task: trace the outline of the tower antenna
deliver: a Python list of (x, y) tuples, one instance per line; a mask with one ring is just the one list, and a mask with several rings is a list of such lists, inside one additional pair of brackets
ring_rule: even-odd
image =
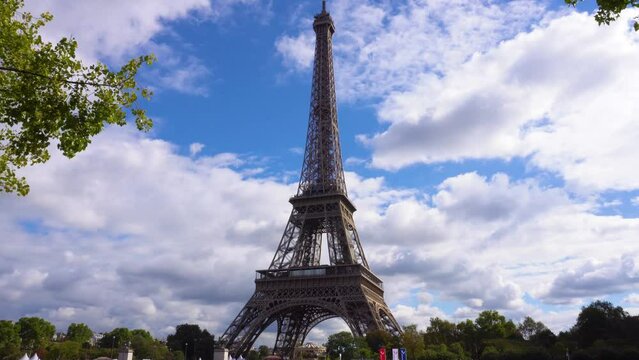
[(324, 12), (325, 14), (326, 10), (326, 0), (322, 0), (322, 12)]

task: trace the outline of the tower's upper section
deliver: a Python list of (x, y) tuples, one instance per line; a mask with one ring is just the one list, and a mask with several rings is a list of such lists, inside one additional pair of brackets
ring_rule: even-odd
[(332, 39), (335, 29), (331, 16), (326, 10), (324, 0), (322, 12), (315, 16), (313, 27), (316, 37), (313, 77), (309, 118), (304, 160), (297, 196), (313, 196), (327, 194), (338, 194), (347, 195), (344, 177), (339, 136), (332, 52)]

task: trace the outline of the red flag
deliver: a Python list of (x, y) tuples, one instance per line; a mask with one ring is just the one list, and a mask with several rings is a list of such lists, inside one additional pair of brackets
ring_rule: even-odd
[(385, 349), (384, 347), (380, 347), (379, 350), (379, 360), (386, 360), (386, 354)]

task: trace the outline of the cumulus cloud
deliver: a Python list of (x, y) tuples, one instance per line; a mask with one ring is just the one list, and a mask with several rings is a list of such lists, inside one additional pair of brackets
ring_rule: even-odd
[(97, 137), (91, 147), (71, 161), (56, 156), (44, 166), (31, 168), (25, 172), (32, 185), (31, 196), (24, 198), (2, 198), (1, 245), (0, 292), (10, 305), (2, 310), (2, 318), (15, 318), (27, 314), (49, 316), (60, 325), (72, 320), (88, 322), (98, 330), (107, 330), (113, 325), (142, 326), (159, 332), (164, 327), (186, 321), (197, 322), (219, 333), (251, 293), (254, 267), (267, 266), (290, 208), (286, 200), (294, 190), (291, 186), (268, 180), (245, 177), (237, 170), (231, 169), (233, 156), (201, 157), (193, 159), (177, 155), (175, 146), (163, 141), (141, 137), (127, 132), (109, 130), (106, 134)]
[[(78, 56), (89, 62), (101, 61), (116, 65), (131, 57), (151, 53), (155, 54), (158, 61), (145, 79), (155, 87), (171, 89), (188, 94), (205, 95), (209, 92), (203, 82), (210, 74), (210, 70), (184, 47), (177, 48), (157, 38), (164, 35), (175, 37), (180, 36), (171, 30), (171, 25), (178, 21), (220, 21), (229, 16), (238, 7), (251, 7), (263, 6), (256, 0), (187, 0), (181, 1), (159, 0), (142, 0), (133, 2), (122, 0), (93, 0), (70, 4), (69, 0), (51, 0), (47, 1), (28, 1), (25, 9), (37, 15), (46, 11), (54, 14), (54, 20), (43, 29), (44, 38), (53, 42), (63, 37), (74, 37), (78, 42)], [(188, 43), (184, 39), (180, 39), (181, 44)]]
[[(374, 270), (393, 283), (390, 300), (401, 305), (411, 284), (422, 284), (420, 289), (437, 293), (440, 300), (461, 302), (468, 311), (459, 308), (462, 313), (475, 312), (488, 308), (496, 308), (518, 317), (536, 310), (525, 302), (525, 294), (547, 302), (562, 302), (562, 294), (547, 291), (556, 281), (557, 274), (574, 271), (588, 258), (610, 261), (618, 257), (617, 249), (639, 250), (635, 242), (639, 224), (637, 219), (595, 215), (597, 204), (586, 199), (578, 200), (562, 189), (542, 186), (533, 179), (514, 180), (499, 172), (488, 179), (472, 172), (444, 179), (431, 196), (408, 189), (399, 191), (387, 187), (382, 178), (361, 180), (352, 175), (348, 177), (349, 183), (369, 190), (353, 194), (355, 205), (364, 203), (357, 215), (358, 227), (369, 260)], [(591, 294), (601, 294), (621, 291), (634, 285), (628, 278), (620, 277), (615, 289), (596, 282), (582, 284)]]
[(413, 324), (418, 325), (418, 329), (425, 330), (432, 318), (445, 318), (446, 314), (438, 308), (426, 303), (421, 303), (414, 307), (403, 305), (396, 306), (393, 310), (393, 314), (398, 322), (404, 325), (404, 326)]
[[(633, 166), (639, 129), (634, 120), (638, 104), (628, 95), (639, 90), (633, 79), (639, 76), (631, 65), (639, 54), (637, 35), (623, 19), (610, 27), (598, 27), (586, 14), (572, 14), (552, 20), (529, 33), (523, 33), (491, 50), (475, 56), (455, 71), (442, 76), (424, 72), (411, 90), (394, 93), (385, 100), (379, 112), (380, 118), (391, 123), (388, 129), (371, 137), (360, 138), (374, 150), (372, 165), (389, 169), (396, 169), (415, 163), (437, 163), (467, 159), (529, 157), (530, 163), (540, 168), (560, 174), (569, 184), (579, 188), (599, 190), (608, 189), (630, 190), (639, 187), (637, 167)], [(627, 11), (624, 19), (634, 14)]]
[(636, 255), (626, 254), (618, 258), (604, 262), (593, 260), (589, 260), (582, 265), (559, 275), (554, 279), (548, 292), (548, 296), (554, 300), (568, 300), (586, 297), (596, 297), (611, 293), (618, 293), (630, 290), (635, 289), (639, 283), (639, 269), (635, 267)]
[(534, 180), (530, 179), (512, 184), (507, 174), (497, 173), (488, 181), (474, 172), (460, 175), (447, 179), (438, 186), (439, 191), (433, 199), (438, 208), (454, 218), (461, 218), (472, 221), (474, 220), (487, 221), (508, 220), (514, 218), (525, 219), (529, 220), (536, 215), (544, 213), (548, 209), (562, 205), (568, 205), (570, 201), (561, 189), (542, 189)]
[[(171, 330), (170, 326), (185, 322), (197, 323), (220, 335), (253, 291), (254, 269), (268, 266), (290, 211), (287, 200), (296, 185), (244, 173), (254, 166), (251, 159), (228, 153), (195, 157), (178, 155), (179, 149), (170, 143), (113, 128), (96, 138), (90, 149), (69, 160), (56, 155), (46, 164), (25, 171), (33, 190), (27, 198), (6, 197), (0, 198), (0, 297), (7, 305), (0, 310), (0, 317), (14, 319), (24, 315), (47, 316), (63, 329), (71, 322), (85, 321), (100, 332), (117, 326), (144, 327), (161, 337)], [(425, 325), (431, 316), (443, 316), (435, 301), (455, 301), (472, 313), (491, 307), (513, 314), (527, 314), (532, 308), (525, 302), (525, 294), (547, 301), (631, 288), (636, 271), (627, 258), (619, 267), (614, 261), (620, 247), (637, 253), (638, 220), (592, 214), (593, 204), (570, 198), (563, 190), (542, 187), (533, 180), (513, 180), (500, 173), (488, 178), (471, 172), (446, 179), (431, 194), (415, 189), (390, 187), (382, 177), (368, 178), (348, 171), (349, 195), (360, 210), (354, 214), (363, 245), (373, 270), (385, 280), (387, 301), (403, 322), (415, 318)], [(570, 281), (556, 274), (574, 274), (574, 288), (591, 290), (566, 295), (550, 290)], [(312, 337), (319, 338), (344, 325), (338, 320), (314, 331)], [(589, 257), (607, 265), (600, 271), (580, 268)], [(589, 281), (593, 274), (609, 274), (608, 281)], [(432, 296), (418, 296), (415, 304), (410, 299), (427, 292)], [(273, 334), (267, 333), (259, 341), (267, 341)]]
[[(341, 99), (354, 99), (388, 95), (392, 91), (407, 89), (419, 75), (426, 71), (446, 72), (465, 61), (468, 57), (518, 33), (540, 17), (544, 6), (535, 1), (519, 0), (502, 3), (489, 0), (457, 1), (402, 1), (393, 3), (372, 1), (343, 0), (331, 2), (329, 10), (336, 24), (337, 32), (334, 38), (334, 48), (337, 88)], [(296, 70), (308, 69), (311, 65), (314, 46), (314, 35), (308, 21), (301, 21), (298, 34), (284, 34), (276, 42), (276, 49), (283, 57), (285, 64)]]

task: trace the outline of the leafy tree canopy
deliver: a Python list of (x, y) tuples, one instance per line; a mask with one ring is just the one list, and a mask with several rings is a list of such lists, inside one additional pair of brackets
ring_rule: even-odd
[(526, 340), (530, 339), (536, 335), (547, 329), (545, 325), (541, 322), (537, 322), (530, 317), (526, 317), (517, 327), (517, 330), (522, 337)]
[(47, 359), (64, 360), (75, 360), (80, 358), (81, 348), (81, 343), (74, 341), (66, 341), (59, 343), (53, 343), (50, 347), (47, 355)]
[(131, 336), (134, 337), (140, 337), (147, 340), (153, 340), (153, 338), (149, 331), (142, 329), (135, 329), (131, 331)]
[(17, 324), (22, 342), (22, 346), (26, 349), (37, 350), (44, 348), (51, 340), (55, 334), (56, 329), (53, 324), (39, 317), (23, 317), (18, 320)]
[(260, 345), (258, 349), (258, 353), (261, 359), (271, 354), (271, 352), (268, 346), (264, 345)]
[(0, 320), (0, 358), (13, 357), (17, 356), (19, 354), (21, 342), (19, 326), (11, 321), (5, 320)]
[(354, 341), (354, 338), (351, 333), (347, 331), (343, 331), (329, 336), (326, 345), (327, 354), (333, 359), (338, 358), (342, 353), (342, 360), (350, 360), (355, 357), (356, 349)]
[(159, 341), (153, 338), (147, 330), (139, 329), (131, 330), (131, 345), (134, 350), (134, 355), (136, 359), (166, 359), (169, 355), (169, 351), (166, 345)]
[(424, 339), (422, 335), (418, 331), (416, 325), (409, 325), (404, 327), (404, 331), (401, 337), (401, 341), (408, 354), (411, 354), (411, 358), (417, 358), (422, 357), (425, 350)]
[(439, 344), (445, 344), (452, 343), (457, 336), (458, 332), (457, 328), (455, 324), (449, 321), (435, 317), (430, 319), (430, 324), (426, 330), (424, 337), (426, 343), (434, 345)]
[(202, 330), (197, 324), (182, 324), (177, 326), (175, 334), (172, 334), (167, 337), (167, 345), (171, 351), (181, 351), (185, 356), (186, 360), (193, 359), (212, 360), (214, 344), (214, 337), (206, 329)]
[(118, 348), (124, 345), (132, 339), (131, 331), (127, 328), (114, 328), (111, 332), (105, 333), (103, 337), (100, 340), (98, 345), (102, 348)]
[(374, 359), (374, 351), (369, 347), (365, 337), (355, 337), (354, 340), (355, 351), (354, 358), (357, 359)]
[(580, 345), (585, 346), (589, 346), (599, 339), (605, 339), (619, 335), (619, 325), (623, 323), (623, 320), (630, 316), (622, 307), (616, 307), (609, 302), (598, 300), (583, 308), (578, 316), (577, 321), (573, 329), (574, 332)]
[[(605, 24), (607, 25), (619, 18), (620, 12), (629, 7), (639, 8), (639, 1), (635, 0), (596, 0), (597, 7), (597, 11), (595, 15), (595, 19), (600, 25)], [(584, 0), (564, 0), (567, 4), (575, 6)], [(639, 32), (639, 22), (635, 21), (634, 29)]]
[(148, 130), (153, 124), (139, 104), (139, 98), (150, 99), (151, 92), (137, 83), (135, 78), (142, 64), (152, 64), (154, 56), (142, 56), (132, 59), (117, 71), (111, 71), (103, 62), (85, 66), (76, 56), (77, 42), (73, 39), (63, 38), (56, 43), (45, 42), (39, 33), (42, 27), (53, 18), (48, 12), (35, 17), (29, 13), (20, 11), (24, 4), (24, 0), (3, 0), (0, 10), (0, 192), (15, 192), (25, 196), (30, 190), (25, 178), (18, 177), (15, 170), (30, 165), (46, 162), (50, 157), (50, 145), (55, 144), (64, 155), (70, 158), (87, 147), (92, 137), (101, 132), (106, 124), (125, 125), (128, 112), (134, 117), (137, 129)]
[(81, 344), (87, 343), (93, 336), (93, 332), (86, 324), (82, 323), (71, 323), (68, 328), (66, 335), (66, 339), (68, 340), (77, 342)]
[(498, 338), (503, 338), (508, 337), (514, 334), (516, 330), (514, 323), (510, 320), (507, 321), (505, 317), (494, 310), (485, 310), (480, 313), (475, 321), (480, 335), (483, 339)]
[(367, 343), (370, 349), (377, 352), (380, 347), (390, 347), (394, 340), (392, 335), (386, 331), (382, 330), (374, 330), (367, 333), (365, 337)]

